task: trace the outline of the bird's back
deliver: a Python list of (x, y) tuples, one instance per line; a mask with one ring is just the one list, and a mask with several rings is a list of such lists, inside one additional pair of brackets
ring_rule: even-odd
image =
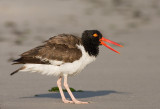
[(36, 64), (52, 64), (54, 60), (55, 61), (72, 62), (79, 59), (82, 55), (81, 51), (77, 47), (77, 45), (81, 45), (81, 38), (77, 37), (73, 35), (67, 34), (60, 34), (60, 35), (52, 37), (49, 40), (45, 41), (43, 45), (36, 47), (20, 55), (21, 57), (18, 59), (13, 61), (16, 62), (13, 64), (25, 64), (29, 63)]

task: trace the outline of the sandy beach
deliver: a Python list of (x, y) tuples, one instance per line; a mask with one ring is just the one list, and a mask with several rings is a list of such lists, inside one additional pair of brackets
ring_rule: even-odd
[[(14, 1), (6, 0), (0, 0), (0, 18), (1, 16), (0, 25), (0, 109), (83, 109), (81, 108), (90, 109), (160, 109), (160, 89), (159, 85), (160, 81), (160, 41), (160, 2), (157, 0), (150, 1), (150, 0), (133, 1), (129, 0), (113, 0), (114, 2), (110, 0), (81, 0), (83, 1), (77, 0), (36, 0), (32, 1), (28, 0), (12, 0)], [(48, 92), (49, 88), (56, 86), (57, 77), (41, 75), (37, 73), (20, 72), (13, 76), (9, 76), (11, 72), (17, 69), (21, 65), (11, 65), (11, 60), (18, 58), (18, 55), (40, 44), (52, 36), (62, 33), (69, 33), (81, 36), (81, 33), (87, 29), (97, 29), (101, 31), (105, 37), (110, 39), (123, 45), (123, 48), (111, 46), (122, 53), (120, 55), (115, 53), (104, 47), (100, 46), (100, 53), (96, 61), (87, 66), (81, 73), (73, 77), (69, 77), (69, 86), (78, 90), (82, 90), (85, 92), (74, 92), (75, 97), (83, 101), (90, 101), (91, 103), (86, 105), (64, 104), (61, 100), (60, 94)], [(68, 93), (64, 94), (70, 99)]]

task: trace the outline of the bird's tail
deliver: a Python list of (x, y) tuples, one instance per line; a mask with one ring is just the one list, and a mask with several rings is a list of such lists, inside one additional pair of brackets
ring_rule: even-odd
[(11, 76), (21, 70), (25, 69), (24, 65), (23, 67), (20, 68), (10, 74)]

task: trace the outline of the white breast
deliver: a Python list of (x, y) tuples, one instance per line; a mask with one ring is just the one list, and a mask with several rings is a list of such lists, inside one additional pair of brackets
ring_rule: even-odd
[(55, 64), (53, 60), (50, 60), (54, 63), (52, 65), (38, 64), (25, 64), (26, 69), (22, 70), (23, 71), (40, 72), (38, 73), (49, 75), (59, 76), (60, 75), (73, 75), (78, 73), (82, 71), (85, 67), (87, 65), (92, 62), (96, 59), (94, 56), (91, 56), (87, 53), (82, 45), (77, 45), (77, 46), (82, 52), (82, 57), (78, 60), (75, 61), (71, 63), (66, 63), (62, 62), (60, 63), (65, 63), (59, 66), (55, 66)]

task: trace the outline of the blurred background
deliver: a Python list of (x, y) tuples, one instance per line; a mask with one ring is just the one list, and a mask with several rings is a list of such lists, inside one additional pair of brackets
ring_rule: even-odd
[(97, 29), (101, 31), (104, 35), (110, 37), (119, 36), (133, 32), (151, 24), (154, 20), (160, 18), (160, 4), (159, 0), (100, 0), (0, 0), (0, 42), (4, 42), (13, 43), (16, 45), (26, 46), (32, 44), (36, 42), (43, 41), (52, 36), (62, 33), (71, 33), (76, 34), (80, 36), (83, 31), (87, 29)]
[[(36, 74), (21, 73), (11, 78), (9, 74), (20, 66), (11, 66), (11, 60), (18, 58), (18, 55), (40, 44), (49, 38), (58, 34), (67, 33), (77, 35), (81, 37), (81, 35), (84, 30), (95, 29), (100, 30), (105, 37), (121, 44), (125, 47), (119, 48), (115, 46), (111, 46), (122, 53), (118, 55), (102, 46), (100, 50), (100, 55), (97, 60), (97, 61), (88, 66), (81, 74), (70, 79), (71, 86), (77, 89), (94, 91), (103, 90), (107, 93), (95, 92), (94, 93), (91, 98), (85, 97), (82, 99), (95, 101), (99, 104), (91, 104), (94, 105), (92, 109), (100, 105), (105, 107), (107, 100), (107, 106), (111, 108), (134, 109), (159, 109), (160, 93), (159, 82), (160, 84), (160, 57), (159, 59), (160, 53), (160, 0), (0, 0), (0, 107), (11, 107), (17, 109), (17, 106), (23, 107), (38, 108), (36, 104), (38, 101), (38, 106), (46, 108), (44, 104), (43, 100), (25, 99), (17, 99), (26, 96), (33, 96), (38, 93), (48, 93), (47, 90), (56, 85), (56, 79), (52, 77), (43, 76)], [(108, 90), (114, 90), (110, 92), (128, 92), (131, 94), (125, 95), (109, 95)], [(61, 102), (60, 98), (56, 101), (53, 96), (54, 103)], [(31, 105), (23, 102), (34, 103)], [(94, 99), (93, 95), (99, 96)], [(100, 96), (105, 96), (101, 98)], [(48, 99), (44, 99), (49, 101)]]

